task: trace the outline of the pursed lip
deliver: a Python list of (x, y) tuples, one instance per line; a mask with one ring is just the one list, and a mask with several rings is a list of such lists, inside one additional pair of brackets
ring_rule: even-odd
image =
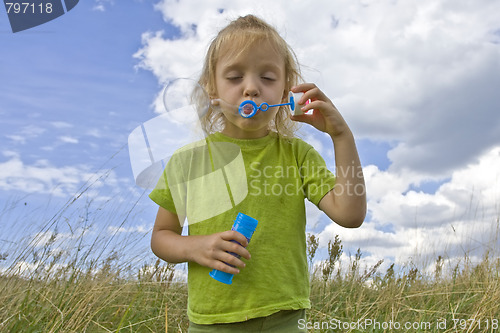
[(246, 99), (239, 103), (238, 112), (243, 118), (252, 118), (262, 111), (260, 108), (262, 104), (252, 99)]

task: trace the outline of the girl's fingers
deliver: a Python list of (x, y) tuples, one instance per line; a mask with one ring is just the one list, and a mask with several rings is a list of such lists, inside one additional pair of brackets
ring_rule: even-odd
[(295, 93), (299, 92), (303, 92), (304, 94), (298, 103), (300, 104), (304, 104), (309, 100), (313, 101), (317, 100), (321, 100), (325, 101), (327, 100), (327, 96), (313, 83), (305, 83), (292, 87), (291, 91)]
[(244, 258), (249, 260), (251, 257), (249, 252), (245, 247), (248, 246), (248, 242), (245, 236), (238, 232), (232, 230), (221, 233), (221, 237), (224, 241), (221, 249), (225, 252), (231, 252), (236, 254)]
[(227, 241), (231, 241), (233, 240), (239, 243), (244, 247), (248, 246), (248, 242), (245, 236), (242, 234), (236, 231), (232, 230), (228, 230), (228, 231), (223, 232), (220, 234), (222, 239)]
[(230, 266), (224, 262), (222, 261), (216, 261), (213, 266), (209, 267), (217, 270), (225, 272), (231, 274), (237, 274), (241, 271), (238, 268)]
[(313, 83), (303, 83), (298, 85), (297, 85), (291, 88), (292, 92), (296, 93), (299, 92), (305, 92), (317, 86)]
[(293, 115), (291, 116), (291, 120), (306, 123), (312, 125), (312, 120), (310, 116), (305, 114), (303, 115)]

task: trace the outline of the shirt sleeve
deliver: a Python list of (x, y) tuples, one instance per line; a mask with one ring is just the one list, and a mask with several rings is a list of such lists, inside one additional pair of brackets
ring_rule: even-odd
[(321, 200), (329, 191), (333, 189), (336, 180), (334, 174), (328, 169), (324, 160), (321, 156), (312, 146), (307, 152), (300, 167), (300, 169), (302, 180), (302, 184), (305, 197), (317, 206)]
[(150, 199), (163, 208), (175, 214), (177, 214), (173, 198), (167, 181), (166, 172), (163, 172), (156, 186), (153, 190), (149, 195)]

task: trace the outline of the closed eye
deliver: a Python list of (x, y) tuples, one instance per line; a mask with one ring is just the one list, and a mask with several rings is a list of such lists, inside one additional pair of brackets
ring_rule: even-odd
[(277, 80), (277, 76), (275, 72), (272, 70), (268, 70), (261, 72), (260, 76), (262, 77), (260, 78), (266, 81), (275, 81)]

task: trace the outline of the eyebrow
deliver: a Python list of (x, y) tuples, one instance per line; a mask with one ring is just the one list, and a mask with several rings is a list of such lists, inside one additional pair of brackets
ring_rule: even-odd
[[(263, 71), (267, 71), (282, 72), (283, 70), (284, 69), (273, 62), (266, 62), (268, 63), (263, 63), (258, 65), (257, 68)], [(237, 70), (242, 70), (245, 66), (244, 64), (238, 63), (234, 63), (228, 65), (221, 68), (223, 73), (226, 73), (234, 70), (239, 71)]]
[(259, 67), (265, 70), (279, 71), (281, 72), (284, 66), (280, 66), (274, 63), (265, 63), (260, 66)]

